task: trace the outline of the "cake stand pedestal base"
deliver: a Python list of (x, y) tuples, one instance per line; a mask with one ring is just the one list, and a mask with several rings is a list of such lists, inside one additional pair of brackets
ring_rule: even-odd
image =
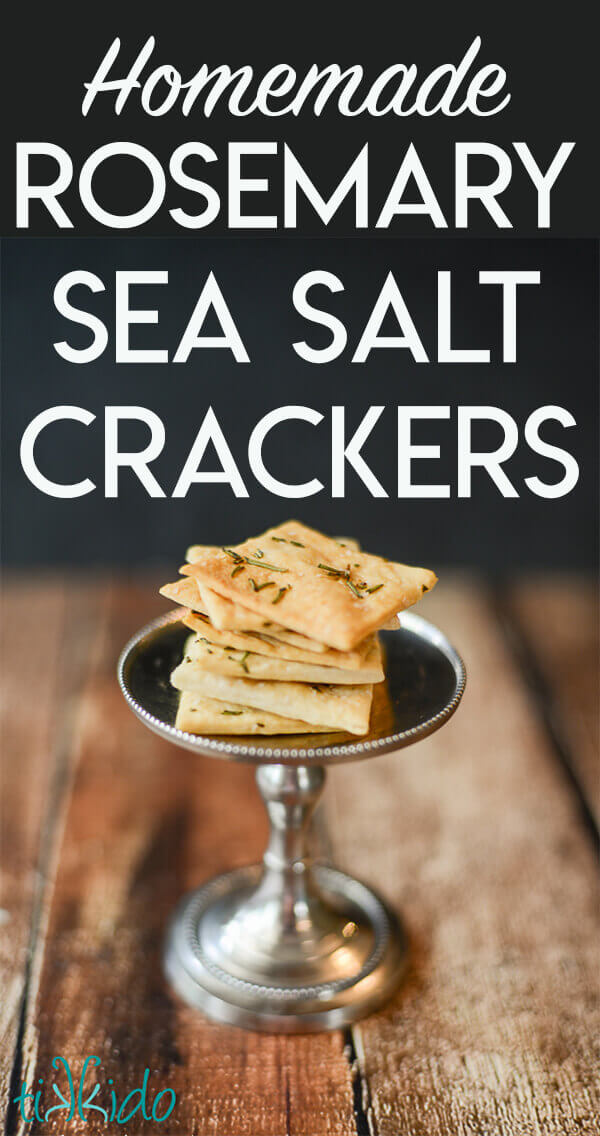
[(257, 768), (257, 783), (268, 812), (271, 829), (263, 864), (237, 870), (215, 878), (182, 900), (171, 923), (166, 943), (165, 966), (169, 980), (182, 998), (212, 1018), (247, 1028), (281, 1032), (302, 1032), (338, 1028), (369, 1013), (385, 1001), (401, 979), (406, 959), (406, 941), (397, 917), (376, 894), (360, 882), (331, 867), (312, 864), (308, 852), (311, 817), (325, 781), (324, 767), (269, 764)]

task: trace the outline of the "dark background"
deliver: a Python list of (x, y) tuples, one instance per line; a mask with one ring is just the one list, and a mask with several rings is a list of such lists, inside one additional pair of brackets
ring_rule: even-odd
[[(594, 242), (570, 240), (378, 240), (92, 240), (6, 240), (3, 263), (4, 350), (4, 557), (8, 563), (179, 563), (188, 542), (230, 543), (294, 514), (330, 532), (358, 535), (366, 547), (413, 562), (478, 566), (500, 573), (523, 567), (591, 566), (596, 552), (597, 256)], [(105, 404), (148, 406), (162, 417), (168, 434), (165, 450), (151, 468), (170, 495), (207, 407), (213, 405), (251, 498), (236, 499), (228, 485), (194, 485), (184, 500), (150, 499), (131, 471), (121, 473), (119, 499), (103, 497), (103, 414)], [(541, 404), (565, 406), (578, 422), (571, 430), (548, 422), (541, 436), (573, 453), (581, 466), (578, 486), (558, 501), (538, 499), (522, 483), (528, 475), (555, 482), (562, 473), (556, 464), (531, 452), (523, 441), (505, 469), (522, 496), (504, 500), (485, 472), (474, 470), (471, 499), (456, 499), (456, 405), (496, 405), (512, 413), (522, 431), (527, 415)], [(132, 290), (132, 306), (159, 308), (159, 324), (132, 330), (132, 345), (175, 349), (209, 270), (215, 271), (252, 361), (237, 365), (228, 350), (196, 350), (186, 364), (114, 365), (114, 269), (168, 269), (169, 285)], [(431, 360), (436, 358), (437, 269), (453, 272), (453, 346), (492, 348), (490, 365), (415, 363), (406, 350), (374, 350), (364, 365), (349, 361), (387, 272), (393, 270)], [(396, 500), (396, 405), (450, 404), (453, 419), (415, 425), (414, 442), (441, 444), (442, 460), (415, 462), (413, 480), (452, 483), (451, 500)], [(324, 365), (307, 364), (294, 353), (290, 344), (305, 337), (313, 345), (327, 343), (329, 335), (300, 319), (291, 302), (293, 284), (302, 273), (315, 268), (332, 270), (345, 282), (344, 293), (313, 292), (313, 300), (342, 318), (349, 332), (349, 344), (340, 360)], [(387, 406), (362, 453), (390, 495), (377, 501), (348, 468), (345, 499), (330, 499), (330, 405), (345, 404), (349, 436), (371, 403)], [(250, 430), (264, 413), (285, 403), (312, 406), (327, 416), (319, 427), (293, 422), (276, 428), (263, 450), (268, 469), (283, 481), (302, 482), (316, 476), (326, 485), (321, 494), (295, 502), (278, 499), (256, 484), (247, 464), (247, 447)], [(60, 275), (77, 267), (97, 273), (107, 285), (105, 293), (73, 292), (73, 302), (103, 317), (110, 330), (109, 344), (101, 359), (86, 365), (68, 364), (51, 346), (64, 338), (77, 347), (89, 342), (90, 333), (57, 315), (51, 294)], [(90, 475), (98, 490), (74, 501), (52, 499), (33, 488), (20, 468), (18, 450), (23, 430), (34, 415), (55, 404), (78, 404), (99, 416), (89, 428), (73, 422), (49, 427), (35, 448), (39, 466), (50, 477), (70, 483)], [(540, 269), (542, 284), (518, 289), (518, 364), (502, 364), (500, 288), (477, 285), (478, 270), (504, 267)], [(474, 439), (484, 449), (499, 445), (499, 428), (475, 428)], [(123, 427), (123, 438), (134, 450), (147, 444), (146, 428)], [(202, 468), (220, 468), (211, 446)], [(393, 318), (384, 333), (396, 331)]]

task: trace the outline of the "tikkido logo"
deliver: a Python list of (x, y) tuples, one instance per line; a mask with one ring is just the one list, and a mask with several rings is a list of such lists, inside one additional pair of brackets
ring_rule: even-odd
[[(46, 1108), (44, 1100), (44, 1078), (38, 1078), (39, 1088), (28, 1088), (26, 1082), (22, 1082), (20, 1091), (11, 1103), (18, 1105), (21, 1120), (28, 1125), (35, 1120), (39, 1123), (46, 1122), (55, 1114), (63, 1114), (62, 1121), (65, 1125), (73, 1120), (88, 1121), (93, 1113), (103, 1123), (127, 1124), (138, 1112), (146, 1119), (161, 1124), (171, 1115), (176, 1103), (176, 1092), (170, 1087), (160, 1089), (149, 1102), (148, 1093), (149, 1068), (145, 1069), (141, 1085), (131, 1090), (120, 1103), (112, 1077), (107, 1079), (106, 1085), (111, 1087), (103, 1093), (101, 1083), (85, 1085), (90, 1069), (101, 1069), (100, 1057), (89, 1055), (84, 1060), (79, 1079), (75, 1081), (69, 1062), (63, 1056), (55, 1056), (52, 1061), (52, 1068), (65, 1075), (61, 1088), (54, 1080), (50, 1085), (54, 1099), (59, 1102)], [(28, 1111), (28, 1101), (34, 1102)]]

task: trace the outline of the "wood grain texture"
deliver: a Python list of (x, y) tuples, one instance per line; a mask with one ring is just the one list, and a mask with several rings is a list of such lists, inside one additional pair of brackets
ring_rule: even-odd
[[(356, 1133), (351, 1067), (340, 1034), (293, 1038), (257, 1035), (214, 1025), (179, 1004), (162, 979), (160, 953), (166, 919), (177, 896), (217, 872), (259, 858), (267, 830), (250, 769), (179, 752), (144, 729), (128, 710), (115, 682), (116, 655), (130, 633), (165, 607), (149, 579), (126, 585), (48, 583), (10, 592), (7, 619), (10, 666), (5, 669), (4, 837), (10, 852), (2, 961), (9, 991), (4, 1069), (9, 1074), (33, 908), (38, 910), (21, 1055), (23, 1080), (50, 1079), (52, 1057), (62, 1053), (77, 1075), (87, 1053), (102, 1060), (98, 1103), (108, 1103), (107, 1080), (112, 1077), (120, 1100), (149, 1073), (148, 1097), (169, 1085), (177, 1092), (177, 1105), (166, 1126), (135, 1121), (117, 1131), (227, 1136), (346, 1136)], [(575, 801), (485, 593), (477, 587), (443, 585), (421, 605), (462, 650), (470, 673), (466, 696), (455, 720), (413, 750), (331, 770), (319, 840), (337, 862), (370, 881), (403, 909), (413, 949), (408, 979), (388, 1008), (353, 1029), (365, 1109), (375, 1136), (437, 1136), (473, 1133), (515, 1136), (587, 1136), (596, 1132), (600, 1092), (597, 1081), (598, 996), (597, 903), (592, 849)], [(103, 1134), (113, 1129), (97, 1116), (66, 1125), (59, 1113), (43, 1124), (23, 1125), (13, 1111), (10, 1132)], [(589, 704), (566, 673), (558, 684), (548, 664), (548, 689), (562, 689), (561, 716), (589, 723)], [(544, 619), (519, 593), (517, 614), (528, 636)], [(572, 668), (579, 666), (578, 636), (587, 643), (582, 611), (570, 648)], [(23, 674), (37, 691), (27, 717), (21, 700)], [(35, 874), (41, 850), (44, 876)], [(557, 598), (540, 599), (548, 611)]]
[[(0, 814), (1, 867), (0, 986), (1, 1021), (0, 1028), (0, 1099), (5, 1100), (15, 1051), (20, 1010), (26, 975), (27, 954), (34, 903), (35, 873), (48, 779), (51, 775), (51, 761), (44, 760), (49, 748), (57, 654), (64, 613), (64, 588), (49, 586), (39, 592), (37, 604), (29, 604), (25, 588), (2, 589), (2, 642), (1, 771)], [(22, 675), (31, 665), (32, 644), (38, 632), (41, 650), (34, 655), (33, 676), (36, 681), (37, 712), (33, 729), (23, 710)]]
[[(147, 582), (111, 590), (103, 606), (105, 617), (98, 629), (93, 663), (78, 711), (75, 743), (77, 764), (49, 917), (39, 983), (26, 1023), (24, 1079), (49, 1078), (52, 1058), (61, 1053), (77, 1074), (87, 1054), (101, 1057), (99, 1104), (109, 1103), (108, 1078), (112, 1078), (120, 1100), (141, 1084), (146, 1067), (149, 1071), (148, 1098), (169, 1085), (178, 1094), (176, 1107), (162, 1131), (233, 1136), (273, 1136), (288, 1133), (346, 1136), (355, 1132), (350, 1068), (340, 1034), (295, 1038), (260, 1036), (211, 1024), (175, 1000), (162, 977), (160, 956), (166, 921), (178, 896), (213, 874), (260, 857), (266, 836), (266, 823), (251, 769), (180, 752), (146, 730), (128, 710), (115, 681), (116, 655), (130, 633), (165, 606)], [(87, 1122), (69, 1121), (69, 1133), (106, 1133), (108, 1127), (99, 1115), (91, 1114)], [(57, 1135), (65, 1130), (60, 1112), (43, 1124), (19, 1125), (16, 1130)], [(126, 1131), (157, 1133), (156, 1121), (140, 1122), (137, 1116)]]
[(593, 846), (580, 822), (579, 812), (484, 596), (476, 586), (442, 586), (423, 603), (423, 612), (445, 629), (464, 656), (470, 677), (464, 701), (453, 721), (413, 749), (331, 771), (330, 816), (334, 855), (343, 865), (378, 886), (404, 913), (412, 946), (410, 973), (389, 1008), (354, 1028), (353, 1033), (366, 1090), (371, 1126), (379, 1136), (448, 1136), (455, 1133), (566, 1136), (596, 1133), (600, 1102), (598, 1079), (598, 902)]
[(600, 824), (600, 715), (598, 677), (599, 643), (599, 616), (598, 589), (594, 582), (585, 578), (570, 576), (541, 580), (523, 580), (512, 586), (507, 597), (507, 606), (525, 638), (550, 696), (557, 732), (567, 745), (569, 761), (579, 781), (596, 822)]
[(56, 843), (68, 787), (70, 767), (69, 740), (73, 711), (84, 673), (83, 663), (95, 615), (95, 607), (89, 587), (77, 583), (68, 591), (64, 581), (51, 576), (34, 584), (30, 576), (22, 575), (5, 581), (2, 590), (2, 634), (0, 844), (1, 849), (0, 1002), (0, 1101), (6, 1099), (19, 1027), (19, 1021), (26, 983), (35, 970), (30, 965), (37, 935), (43, 935), (46, 895), (55, 865)]

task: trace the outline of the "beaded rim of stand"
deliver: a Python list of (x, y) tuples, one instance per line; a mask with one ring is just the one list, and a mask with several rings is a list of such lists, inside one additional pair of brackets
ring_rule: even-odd
[(125, 645), (118, 661), (118, 679), (124, 697), (137, 716), (156, 732), (187, 748), (214, 755), (266, 763), (318, 763), (323, 759), (356, 759), (405, 746), (434, 732), (455, 712), (461, 700), (466, 684), (466, 669), (462, 658), (443, 633), (422, 617), (409, 613), (401, 613), (403, 629), (424, 635), (428, 642), (442, 650), (453, 667), (456, 675), (456, 689), (453, 697), (442, 710), (418, 725), (407, 730), (377, 738), (361, 741), (306, 748), (291, 748), (258, 746), (218, 740), (213, 737), (189, 733), (165, 722), (145, 709), (130, 693), (125, 676), (125, 669), (130, 653), (148, 636), (157, 630), (180, 620), (179, 612), (173, 611), (152, 621), (135, 634)]
[(360, 882), (329, 866), (319, 865), (313, 869), (317, 878), (327, 891), (327, 884), (343, 891), (346, 897), (358, 906), (371, 921), (374, 937), (374, 946), (360, 970), (348, 977), (312, 985), (284, 986), (254, 983), (228, 973), (205, 954), (199, 940), (197, 930), (199, 919), (211, 903), (227, 893), (235, 882), (253, 881), (257, 875), (256, 866), (240, 869), (218, 876), (183, 901), (182, 931), (184, 944), (191, 957), (187, 960), (179, 958), (191, 975), (189, 963), (196, 959), (203, 969), (224, 985), (253, 996), (283, 1002), (312, 998), (322, 1000), (355, 986), (375, 970), (384, 958), (390, 938), (390, 924), (386, 910), (376, 894)]

